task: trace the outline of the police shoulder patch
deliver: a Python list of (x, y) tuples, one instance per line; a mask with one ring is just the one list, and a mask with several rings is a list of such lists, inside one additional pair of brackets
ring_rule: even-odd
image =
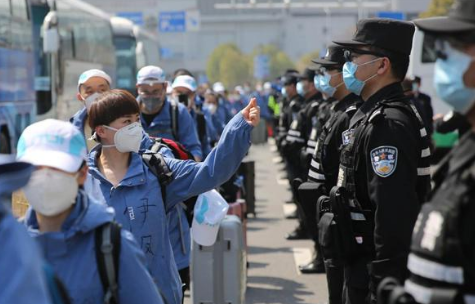
[(354, 129), (349, 129), (343, 132), (342, 133), (342, 142), (343, 146), (350, 144), (354, 131)]
[(381, 146), (371, 150), (370, 154), (373, 171), (379, 176), (384, 178), (389, 176), (395, 172), (397, 166), (398, 150), (395, 146)]

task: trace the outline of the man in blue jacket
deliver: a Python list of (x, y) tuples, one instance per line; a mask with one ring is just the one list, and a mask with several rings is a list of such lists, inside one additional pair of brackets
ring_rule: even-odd
[(44, 255), (64, 284), (74, 304), (97, 303), (104, 303), (109, 290), (116, 296), (116, 303), (164, 303), (145, 265), (145, 258), (130, 232), (125, 229), (120, 230), (120, 244), (116, 278), (112, 283), (117, 285), (117, 291), (113, 288), (105, 288), (101, 282), (101, 274), (96, 255), (95, 234), (98, 228), (113, 221), (114, 217), (113, 209), (90, 200), (88, 196), (82, 189), (88, 170), (86, 164), (87, 150), (83, 136), (74, 126), (66, 122), (50, 119), (30, 125), (22, 134), (19, 141), (17, 159), (33, 164), (36, 168), (29, 182), (23, 189), (30, 206), (25, 219), (26, 225), (31, 236), (35, 238), (41, 246)]
[(179, 142), (185, 146), (191, 153), (194, 157), (196, 161), (200, 161), (203, 157), (200, 144), (193, 120), (185, 106), (173, 100), (169, 100), (166, 95), (167, 89), (167, 84), (163, 70), (155, 66), (146, 66), (139, 71), (137, 75), (137, 83), (136, 85), (139, 95), (138, 99), (140, 103), (141, 117), (142, 126), (146, 133), (153, 137), (159, 137), (171, 139)]
[(26, 229), (19, 224), (10, 213), (6, 205), (9, 204), (12, 192), (22, 187), (27, 183), (33, 169), (31, 165), (24, 163), (14, 162), (14, 155), (8, 155), (0, 154), (0, 241), (2, 248), (0, 255), (0, 302), (5, 303), (28, 304), (32, 303), (47, 304), (52, 303), (47, 287), (43, 271), (43, 261), (41, 257), (39, 249), (27, 234)]

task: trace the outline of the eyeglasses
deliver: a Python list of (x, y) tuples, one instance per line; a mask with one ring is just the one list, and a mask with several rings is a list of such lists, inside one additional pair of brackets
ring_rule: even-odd
[(389, 57), (385, 54), (377, 52), (369, 51), (358, 49), (348, 49), (344, 51), (344, 57), (347, 62), (351, 62), (354, 59), (355, 55), (355, 54), (362, 55), (372, 55), (378, 57)]

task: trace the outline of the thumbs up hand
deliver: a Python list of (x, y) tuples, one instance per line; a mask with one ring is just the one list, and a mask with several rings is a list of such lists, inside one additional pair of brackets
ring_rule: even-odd
[(257, 104), (257, 102), (256, 98), (252, 98), (247, 106), (241, 111), (244, 118), (248, 123), (254, 127), (256, 127), (258, 124), (260, 120), (260, 108)]

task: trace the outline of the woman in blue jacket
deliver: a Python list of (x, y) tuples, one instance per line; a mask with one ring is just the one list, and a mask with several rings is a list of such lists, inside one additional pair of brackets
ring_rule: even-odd
[[(21, 161), (27, 162), (36, 166), (29, 183), (22, 189), (31, 206), (26, 215), (25, 222), (30, 235), (38, 241), (45, 257), (65, 286), (73, 304), (105, 304), (106, 293), (102, 284), (96, 254), (98, 249), (95, 244), (95, 233), (100, 226), (112, 222), (114, 216), (113, 209), (101, 204), (92, 202), (81, 188), (86, 178), (88, 169), (85, 163), (87, 152), (85, 141), (80, 131), (68, 122), (49, 119), (31, 125), (25, 129), (19, 140), (17, 158)], [(135, 241), (131, 233), (125, 229), (120, 230), (120, 248), (116, 278), (113, 282), (118, 285), (117, 302), (121, 304), (130, 303), (164, 303), (146, 267), (144, 254)]]
[(166, 302), (170, 304), (181, 304), (181, 285), (169, 238), (166, 212), (182, 201), (216, 187), (228, 180), (238, 167), (250, 146), (250, 134), (253, 127), (259, 122), (260, 112), (255, 99), (251, 100), (248, 106), (233, 118), (226, 127), (217, 146), (202, 163), (165, 158), (166, 164), (171, 171), (173, 180), (166, 186), (165, 203), (156, 178), (137, 153), (139, 149), (142, 130), (139, 117), (140, 109), (134, 97), (125, 91), (113, 90), (103, 94), (91, 107), (89, 114), (90, 128), (96, 132), (96, 137), (102, 143), (93, 149), (89, 155), (89, 172), (103, 196), (103, 201), (116, 210), (116, 219), (126, 229), (132, 232), (145, 254), (149, 269), (159, 288), (163, 292)]

